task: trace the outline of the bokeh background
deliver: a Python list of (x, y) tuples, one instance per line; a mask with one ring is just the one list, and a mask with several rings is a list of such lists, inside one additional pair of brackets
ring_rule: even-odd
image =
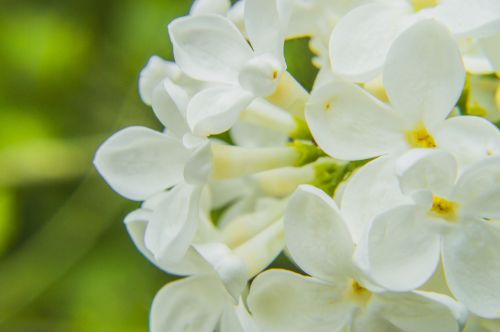
[[(138, 74), (153, 53), (172, 60), (172, 51), (165, 26), (174, 18), (188, 13), (191, 0), (0, 0), (0, 331), (11, 332), (65, 331), (124, 332), (147, 331), (148, 311), (155, 293), (172, 278), (153, 267), (134, 247), (127, 234), (122, 222), (124, 216), (139, 205), (113, 193), (93, 169), (92, 158), (97, 146), (118, 129), (131, 125), (140, 125), (161, 129), (149, 108), (140, 101), (137, 90)], [(286, 51), (289, 69), (306, 87), (310, 87), (315, 73), (308, 60), (309, 54), (306, 41), (287, 42)]]

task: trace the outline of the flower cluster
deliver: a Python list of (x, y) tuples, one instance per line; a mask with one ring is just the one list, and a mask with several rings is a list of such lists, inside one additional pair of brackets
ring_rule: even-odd
[[(196, 0), (188, 16), (174, 20), (168, 27), (176, 62), (153, 56), (140, 75), (139, 87), (142, 100), (150, 106), (166, 130), (159, 132), (143, 127), (128, 127), (114, 134), (96, 151), (95, 166), (111, 187), (124, 197), (144, 203), (125, 218), (126, 227), (138, 249), (161, 270), (184, 278), (167, 284), (156, 296), (151, 309), (150, 331), (234, 332), (243, 331), (424, 331), (500, 331), (500, 134), (496, 124), (500, 118), (500, 0), (371, 0), (349, 1), (315, 0), (244, 0), (231, 5), (230, 0)], [(314, 65), (319, 69), (312, 91), (305, 90), (288, 71), (284, 51), (285, 40), (308, 37)], [(289, 269), (266, 269), (278, 256), (290, 259)]]

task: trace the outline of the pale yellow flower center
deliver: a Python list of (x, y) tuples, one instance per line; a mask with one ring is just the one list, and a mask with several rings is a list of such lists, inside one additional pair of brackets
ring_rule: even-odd
[(345, 297), (361, 306), (365, 306), (370, 300), (372, 296), (372, 294), (369, 290), (362, 286), (359, 282), (355, 280), (351, 280), (350, 285), (347, 290), (345, 294)]
[(411, 0), (411, 4), (412, 4), (414, 8), (417, 12), (423, 9), (428, 8), (434, 7), (438, 5), (439, 4), (439, 0)]
[(437, 146), (435, 142), (434, 138), (427, 130), (423, 124), (419, 124), (412, 130), (406, 132), (407, 141), (410, 146), (414, 148), (434, 148)]
[(440, 218), (452, 223), (456, 222), (458, 218), (459, 207), (458, 203), (451, 201), (439, 196), (433, 195), (433, 203), (431, 208), (429, 212), (432, 216)]

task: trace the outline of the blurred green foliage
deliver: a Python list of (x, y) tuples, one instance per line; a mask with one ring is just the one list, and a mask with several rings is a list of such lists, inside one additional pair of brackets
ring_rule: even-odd
[(152, 54), (173, 58), (166, 27), (173, 18), (187, 13), (191, 1), (167, 0), (141, 1), (126, 0), (118, 1), (75, 0), (59, 1), (4, 1), (0, 6), (0, 331), (147, 331), (148, 313), (153, 295), (171, 278), (155, 268), (139, 254), (128, 237), (121, 221), (126, 213), (137, 206), (118, 196), (96, 175), (91, 163), (95, 149), (107, 137), (120, 128), (133, 124), (159, 128), (151, 112), (139, 99), (137, 91), (138, 74)]
[[(59, 331), (147, 331), (148, 311), (154, 294), (171, 278), (155, 268), (139, 254), (128, 237), (121, 219), (139, 204), (128, 202), (110, 190), (94, 171), (91, 162), (97, 146), (115, 131), (129, 125), (143, 125), (153, 128), (160, 128), (151, 111), (140, 100), (136, 91), (139, 72), (153, 53), (172, 60), (172, 51), (166, 28), (171, 20), (188, 12), (191, 0), (42, 0), (2, 0), (0, 4), (0, 331), (18, 332)], [(289, 69), (306, 87), (311, 88), (314, 71), (306, 56), (289, 61)], [(287, 43), (286, 54), (291, 60), (293, 54), (308, 53), (307, 42), (303, 40)]]

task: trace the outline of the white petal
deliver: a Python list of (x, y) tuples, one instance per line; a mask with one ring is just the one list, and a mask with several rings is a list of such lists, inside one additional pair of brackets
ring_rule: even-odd
[(194, 246), (197, 252), (209, 263), (220, 278), (225, 287), (236, 303), (246, 285), (249, 278), (248, 271), (243, 261), (236, 256), (227, 246), (221, 243), (208, 243), (195, 245)]
[(242, 301), (240, 301), (237, 306), (227, 306), (225, 310), (221, 319), (220, 332), (261, 332), (254, 320), (250, 315), (248, 311)]
[(189, 131), (185, 117), (188, 100), (188, 96), (185, 90), (175, 84), (169, 79), (165, 79), (157, 85), (152, 94), (152, 105), (155, 115), (168, 130), (170, 132), (174, 133), (176, 137), (180, 138)]
[(244, 38), (231, 21), (224, 17), (216, 15), (202, 15), (180, 18), (175, 20), (169, 24), (169, 31), (174, 49), (174, 53), (176, 62), (183, 71), (194, 78), (207, 81), (224, 82), (236, 82), (238, 73), (243, 64), (252, 57), (252, 50)]
[(226, 298), (224, 294), (225, 290), (215, 277), (209, 276), (196, 276), (169, 283), (158, 292), (152, 304), (150, 316), (150, 332), (213, 332), (222, 314)]
[(164, 195), (162, 202), (155, 210), (145, 234), (145, 242), (146, 246), (154, 255), (156, 260), (165, 260), (173, 263), (180, 261), (188, 249), (194, 236), (200, 217), (200, 199), (202, 187), (181, 183)]
[(279, 0), (251, 0), (245, 2), (245, 6), (244, 10), (245, 16), (245, 29), (253, 48), (257, 54), (269, 53), (276, 57), (279, 61), (284, 63), (283, 55), (284, 35), (285, 33), (284, 28), (288, 25), (289, 17), (291, 14), (291, 6)]
[(391, 208), (407, 203), (411, 202), (410, 199), (402, 194), (400, 188), (399, 181), (396, 175), (395, 162), (395, 158), (389, 156), (387, 157), (380, 157), (370, 162), (357, 171), (348, 181), (343, 192), (340, 206), (342, 214), (347, 222), (353, 236), (354, 241), (358, 243), (372, 220), (377, 215)]
[(467, 323), (464, 328), (462, 332), (495, 332), (500, 331), (500, 320), (491, 320), (483, 319), (475, 315), (470, 314)]
[(224, 228), (231, 223), (234, 219), (243, 214), (254, 212), (256, 205), (257, 196), (253, 194), (251, 194), (242, 197), (237, 200), (224, 211), (220, 217), (219, 222), (220, 227)]
[(368, 4), (354, 9), (344, 16), (334, 28), (330, 41), (330, 57), (333, 70), (355, 81), (367, 81), (374, 78), (380, 73), (391, 44), (404, 28), (409, 20), (410, 9), (406, 6), (393, 6), (381, 4)]
[(152, 211), (148, 209), (137, 209), (126, 216), (125, 221), (127, 230), (134, 243), (141, 253), (149, 260), (158, 267), (168, 273), (178, 275), (191, 275), (196, 273), (209, 272), (210, 268), (199, 254), (191, 248), (187, 252), (180, 262), (173, 263), (166, 260), (156, 260), (151, 252), (146, 247), (144, 242), (145, 234), (149, 220), (151, 219)]
[(182, 181), (184, 165), (190, 153), (185, 149), (181, 142), (171, 137), (144, 127), (128, 127), (114, 134), (100, 146), (95, 155), (94, 164), (99, 172), (112, 188), (124, 197), (134, 200), (143, 200), (154, 194), (159, 192)]
[(237, 315), (236, 316), (235, 307), (233, 306), (227, 306), (224, 311), (221, 318), (220, 323), (220, 328), (215, 331), (222, 332), (245, 332), (245, 331), (242, 327)]
[(474, 75), (486, 75), (495, 72), (495, 70), (490, 61), (488, 57), (483, 52), (477, 53), (470, 52), (470, 53), (463, 54), (463, 59), (465, 68), (467, 73)]
[[(246, 332), (255, 331), (250, 328), (242, 324), (238, 315), (237, 310), (235, 306), (231, 305), (226, 307), (221, 318), (220, 323), (220, 328), (216, 331), (221, 332)], [(243, 310), (247, 310), (244, 307)], [(259, 330), (255, 330), (256, 332)]]
[(483, 118), (472, 116), (461, 116), (448, 119), (438, 126), (435, 132), (435, 138), (438, 146), (450, 152), (456, 157), (462, 167), (470, 166), (472, 164), (481, 160), (490, 155), (500, 154), (500, 133), (497, 127), (487, 120)]
[(460, 232), (455, 232), (444, 239), (443, 252), (443, 261), (448, 284), (453, 293), (469, 310), (478, 315), (487, 318), (500, 318), (500, 228), (496, 225), (478, 220), (472, 220), (464, 225)]
[(457, 177), (457, 163), (455, 158), (449, 153), (443, 150), (431, 149), (412, 149), (397, 159), (397, 170), (400, 180), (400, 185), (403, 193), (407, 194), (411, 194), (417, 191), (424, 190), (428, 190), (437, 195), (443, 197), (449, 196), (455, 184)]
[[(480, 42), (480, 39), (468, 37), (463, 36), (458, 38), (459, 45), (463, 58), (464, 63), (467, 73), (474, 75), (485, 75), (494, 72), (493, 67), (485, 53)], [(492, 37), (489, 37), (484, 39), (487, 40)]]
[(488, 58), (491, 64), (496, 72), (500, 72), (500, 33), (496, 33), (495, 35), (483, 38), (479, 40), (479, 44), (480, 44), (483, 51)]
[(438, 264), (440, 256), (440, 236), (425, 217), (425, 213), (419, 206), (401, 206), (379, 215), (373, 222), (368, 232), (368, 246), (367, 250), (369, 259), (370, 271), (374, 280), (391, 290), (400, 291), (412, 290), (420, 286), (432, 276)]
[(282, 220), (278, 220), (263, 230), (248, 241), (234, 249), (235, 254), (244, 260), (249, 270), (250, 277), (254, 277), (268, 266), (282, 251), (285, 245), (283, 226)]
[(268, 53), (266, 53), (249, 60), (241, 69), (239, 77), (239, 82), (242, 87), (257, 96), (266, 97), (274, 93), (278, 85), (281, 75), (285, 69), (284, 65), (275, 57)]
[(186, 163), (184, 173), (184, 177), (187, 182), (194, 185), (202, 185), (207, 183), (210, 175), (211, 175), (213, 167), (212, 160), (212, 153), (210, 141), (206, 140), (198, 146), (194, 148), (189, 159)]
[[(260, 332), (260, 330), (257, 325), (255, 321), (245, 306), (242, 301), (240, 301), (236, 309), (236, 313), (238, 317), (239, 323), (240, 323), (242, 327), (244, 332)], [(233, 332), (233, 330), (229, 330), (226, 332)], [(225, 331), (220, 331), (223, 332)]]
[(370, 158), (394, 151), (406, 145), (403, 130), (400, 120), (394, 112), (382, 103), (354, 84), (336, 81), (323, 85), (312, 93), (311, 97), (306, 107), (306, 120), (317, 143), (323, 150), (334, 158), (346, 160), (357, 160)]
[[(451, 293), (448, 288), (447, 292), (450, 294), (446, 295), (441, 293), (437, 293), (434, 291), (429, 291), (419, 290), (412, 292), (427, 298), (442, 304), (448, 308), (461, 326), (464, 325), (470, 313), (464, 305), (452, 297)], [(439, 268), (442, 270), (442, 264)], [(443, 274), (444, 279), (444, 271), (442, 271)]]
[(211, 194), (211, 200), (212, 208), (217, 209), (221, 208), (242, 198), (251, 195), (256, 188), (254, 188), (254, 183), (248, 178), (233, 178), (235, 179), (230, 179), (218, 181), (212, 181), (209, 183)]
[(188, 124), (194, 133), (201, 136), (206, 136), (213, 134), (221, 133), (231, 128), (237, 120), (241, 111), (243, 111), (250, 103), (254, 97), (251, 93), (241, 89), (229, 86), (209, 88), (202, 91), (195, 95), (191, 100), (188, 106), (187, 117)]
[(499, 31), (500, 27), (500, 3), (496, 0), (477, 0), (473, 1), (465, 0), (446, 0), (430, 11), (431, 15), (439, 21), (443, 23), (456, 35), (463, 35), (479, 37), (488, 35)]
[(364, 332), (368, 331), (373, 332), (399, 332), (400, 330), (396, 328), (389, 322), (380, 314), (380, 308), (381, 304), (373, 298), (368, 307), (364, 310), (360, 310), (356, 312), (350, 332)]
[(256, 321), (265, 332), (301, 332), (306, 331), (323, 332), (340, 331), (349, 321), (353, 309), (350, 303), (342, 301), (342, 289), (337, 289), (332, 285), (328, 285), (312, 278), (305, 277), (294, 273), (282, 270), (271, 270), (261, 274), (253, 281), (248, 299), (248, 305)]
[(322, 191), (312, 186), (302, 184), (290, 198), (285, 215), (285, 235), (287, 247), (296, 263), (307, 273), (323, 280), (331, 280), (347, 278), (352, 274), (352, 255), (354, 248), (350, 233), (341, 216), (335, 202)]
[(456, 186), (454, 195), (458, 201), (463, 202), (463, 210), (481, 217), (500, 219), (500, 156), (494, 156), (485, 159), (471, 166), (459, 179)]
[(288, 136), (280, 132), (257, 125), (245, 122), (240, 120), (231, 128), (231, 137), (236, 145), (246, 147), (256, 148), (259, 147), (271, 147), (284, 146), (288, 141)]
[(127, 215), (124, 220), (127, 230), (132, 240), (141, 253), (145, 256), (151, 261), (154, 262), (154, 258), (152, 254), (145, 246), (144, 241), (144, 237), (147, 225), (151, 217), (153, 211), (146, 209), (137, 209)]
[(231, 6), (231, 2), (228, 0), (195, 0), (192, 5), (190, 11), (190, 15), (210, 14), (214, 14), (225, 15), (228, 11)]
[(441, 301), (415, 292), (409, 292), (407, 293), (384, 293), (377, 296), (377, 300), (382, 303), (381, 315), (385, 317), (393, 326), (398, 328), (398, 331), (419, 332), (429, 331), (450, 332), (458, 332), (459, 328), (458, 323), (451, 309)]
[(429, 126), (444, 119), (451, 111), (461, 94), (465, 78), (465, 70), (461, 59), (461, 55), (456, 42), (445, 27), (432, 20), (424, 20), (415, 24), (399, 36), (394, 42), (388, 54), (384, 69), (384, 84), (390, 100), (395, 109), (402, 113), (412, 122), (422, 121)]
[(276, 202), (266, 205), (256, 203), (252, 212), (241, 214), (237, 216), (222, 228), (222, 234), (224, 241), (228, 246), (235, 247), (241, 245), (256, 236), (265, 229), (283, 217), (284, 212), (286, 205), (286, 201), (276, 201)]
[(292, 10), (288, 25), (286, 29), (287, 35), (287, 39), (301, 38), (307, 36), (314, 36), (319, 29), (315, 24), (311, 24), (312, 20), (315, 20), (323, 6), (319, 5), (319, 1), (315, 2), (305, 1), (290, 1), (288, 5), (292, 6), (291, 10)]
[(234, 3), (230, 9), (227, 14), (227, 16), (237, 27), (245, 36), (246, 34), (245, 30), (244, 13), (245, 1), (243, 0), (239, 0)]
[(156, 87), (163, 79), (168, 78), (175, 79), (180, 75), (180, 71), (176, 64), (172, 62), (164, 60), (157, 56), (152, 56), (143, 70), (141, 71), (139, 79), (139, 93), (142, 99), (147, 105), (151, 105), (153, 92)]

